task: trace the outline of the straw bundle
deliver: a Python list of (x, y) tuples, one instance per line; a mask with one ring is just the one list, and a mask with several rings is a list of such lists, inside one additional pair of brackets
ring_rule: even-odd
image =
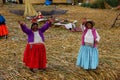
[(25, 8), (24, 17), (29, 16), (33, 16), (37, 15), (37, 13), (33, 7), (30, 3), (30, 0), (25, 0)]

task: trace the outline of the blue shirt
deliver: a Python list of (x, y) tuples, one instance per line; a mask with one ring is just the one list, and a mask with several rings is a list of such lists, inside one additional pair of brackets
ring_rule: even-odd
[(5, 23), (5, 19), (1, 14), (0, 17), (0, 23)]

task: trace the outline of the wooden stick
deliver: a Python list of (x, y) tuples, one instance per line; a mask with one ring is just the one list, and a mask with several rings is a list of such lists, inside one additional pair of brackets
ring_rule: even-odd
[(114, 21), (112, 26), (110, 27), (114, 27), (115, 24), (118, 19), (119, 21), (118, 17), (120, 16), (120, 12), (116, 17)]

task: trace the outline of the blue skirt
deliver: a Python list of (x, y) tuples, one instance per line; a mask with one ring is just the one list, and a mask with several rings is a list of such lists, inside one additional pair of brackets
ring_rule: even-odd
[(78, 54), (76, 65), (83, 68), (84, 69), (96, 69), (96, 68), (98, 65), (98, 51), (96, 47), (94, 48), (89, 46), (83, 45), (85, 46), (81, 46), (81, 47)]

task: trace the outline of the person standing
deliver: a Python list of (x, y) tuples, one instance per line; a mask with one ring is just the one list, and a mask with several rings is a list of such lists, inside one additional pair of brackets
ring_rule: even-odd
[(7, 40), (8, 34), (8, 30), (6, 25), (6, 21), (4, 17), (4, 15), (3, 17), (0, 13), (0, 37), (5, 37)]
[(46, 55), (46, 50), (44, 42), (45, 41), (44, 38), (44, 33), (51, 25), (52, 20), (50, 20), (48, 21), (40, 28), (38, 28), (38, 24), (36, 23), (32, 23), (31, 28), (32, 29), (28, 29), (27, 27), (23, 22), (19, 21), (17, 22), (19, 23), (21, 28), (23, 32), (27, 34), (28, 38), (28, 42), (26, 46), (26, 48), (24, 52), (23, 62), (24, 62), (27, 67), (29, 67), (29, 68), (33, 73), (35, 68), (40, 69), (46, 69), (46, 62), (47, 64)]
[(88, 70), (89, 69), (96, 69), (98, 65), (98, 52), (97, 45), (100, 39), (100, 37), (97, 31), (94, 27), (95, 23), (92, 21), (86, 21), (84, 25), (82, 27), (83, 34), (82, 35), (82, 44), (79, 50), (78, 57), (77, 58), (76, 65), (83, 68), (84, 69)]

